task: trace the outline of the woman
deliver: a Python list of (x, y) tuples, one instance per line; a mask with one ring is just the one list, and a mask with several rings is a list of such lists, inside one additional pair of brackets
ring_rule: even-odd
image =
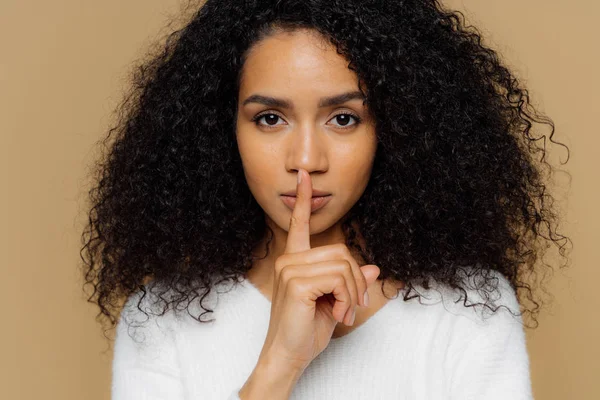
[(375, 399), (532, 399), (528, 357), (516, 289), (531, 291), (524, 277), (534, 269), (539, 254), (533, 250), (538, 238), (557, 243), (567, 239), (551, 230), (549, 239), (538, 230), (555, 223), (555, 216), (543, 197), (548, 197), (531, 129), (533, 122), (526, 91), (476, 33), (465, 29), (457, 14), (444, 10), (437, 1), (344, 1), (319, 0), (239, 1), (207, 0), (185, 27), (172, 35), (163, 53), (142, 65), (131, 94), (121, 106), (121, 117), (91, 196), (90, 225), (84, 235), (85, 280), (95, 289), (90, 298), (113, 327), (117, 326), (113, 366), (112, 399)]

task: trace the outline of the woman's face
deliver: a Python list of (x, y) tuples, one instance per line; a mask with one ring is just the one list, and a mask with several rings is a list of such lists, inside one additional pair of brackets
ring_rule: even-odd
[[(360, 94), (355, 73), (347, 68), (347, 60), (337, 54), (334, 47), (319, 40), (309, 31), (301, 30), (293, 33), (279, 33), (262, 40), (250, 50), (242, 72), (236, 127), (237, 143), (249, 189), (270, 220), (283, 230), (288, 230), (292, 210), (282, 201), (282, 193), (296, 190), (297, 171), (302, 168), (311, 175), (313, 189), (331, 193), (331, 201), (311, 215), (310, 235), (323, 232), (337, 223), (358, 200), (366, 188), (371, 172), (377, 144), (375, 128), (361, 97), (350, 96), (338, 104), (331, 104), (324, 99), (348, 93)], [(329, 104), (320, 105), (322, 101)]]

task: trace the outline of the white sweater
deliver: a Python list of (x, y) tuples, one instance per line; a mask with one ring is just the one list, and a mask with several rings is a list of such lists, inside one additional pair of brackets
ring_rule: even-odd
[[(463, 306), (464, 298), (455, 303), (461, 293), (439, 285), (438, 290), (415, 287), (428, 298), (403, 300), (402, 292), (356, 329), (339, 338), (332, 338), (330, 344), (306, 369), (291, 394), (291, 400), (411, 399), (510, 400), (532, 399), (528, 356), (521, 316), (513, 316), (504, 306), (492, 315), (487, 308)], [(149, 293), (140, 306), (148, 311), (150, 320), (138, 327), (147, 317), (136, 308), (141, 292), (129, 298), (122, 312), (117, 326), (112, 373), (112, 400), (237, 400), (239, 391), (255, 367), (266, 336), (270, 317), (270, 302), (254, 285), (245, 280), (239, 284), (231, 282), (218, 285), (218, 304), (214, 289), (204, 301), (215, 312), (202, 315), (201, 320), (216, 320), (209, 323), (196, 322), (181, 305), (178, 312), (169, 311), (163, 316), (152, 315)], [(491, 304), (504, 305), (518, 315), (519, 308), (514, 291), (503, 276), (497, 274), (501, 285), (502, 298)], [(199, 298), (190, 304), (190, 312), (195, 318), (204, 311), (197, 305)], [(480, 300), (477, 291), (468, 289), (468, 305)]]

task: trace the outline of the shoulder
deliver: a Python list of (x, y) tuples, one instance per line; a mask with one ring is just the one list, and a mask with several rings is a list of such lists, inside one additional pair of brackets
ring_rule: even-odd
[(443, 302), (450, 330), (449, 347), (449, 352), (454, 354), (454, 357), (466, 358), (498, 354), (503, 351), (512, 351), (515, 358), (526, 354), (526, 344), (525, 333), (518, 299), (515, 291), (507, 278), (497, 271), (486, 271), (483, 275), (474, 274), (465, 276), (464, 291), (444, 287), (441, 291), (446, 298)]
[(445, 362), (449, 370), (451, 393), (457, 398), (521, 398), (532, 399), (529, 372), (529, 359), (526, 338), (517, 297), (515, 291), (506, 277), (496, 271), (490, 271), (483, 277), (474, 277), (466, 284), (467, 300), (463, 294), (458, 297), (459, 301), (450, 308), (457, 317), (454, 322)]
[(153, 284), (146, 284), (128, 297), (123, 306), (120, 313), (116, 334), (117, 346), (126, 344), (130, 347), (140, 349), (157, 348), (159, 343), (171, 340), (173, 333), (176, 329), (175, 324), (175, 319), (172, 310), (166, 309), (160, 295), (153, 291)]
[(508, 279), (500, 272), (493, 270), (484, 271), (479, 274), (469, 270), (464, 271), (464, 293), (461, 292), (458, 297), (458, 304), (460, 304), (466, 309), (472, 309), (475, 320), (479, 325), (493, 324), (496, 319), (500, 323), (521, 323), (521, 317), (520, 306), (516, 292)]
[(526, 354), (525, 335), (519, 302), (515, 291), (507, 278), (497, 271), (486, 271), (481, 275), (473, 270), (466, 270), (462, 290), (434, 282), (427, 290), (420, 286), (414, 288), (423, 296), (417, 301), (410, 300), (411, 304), (407, 307), (418, 324), (430, 326), (437, 341), (443, 342), (447, 348), (449, 358), (461, 359), (512, 350), (513, 354)]
[(405, 312), (403, 316), (409, 316), (418, 320), (420, 324), (430, 322), (439, 328), (443, 326), (458, 336), (472, 337), (493, 330), (517, 330), (523, 328), (519, 302), (515, 291), (507, 278), (497, 271), (486, 271), (481, 274), (475, 270), (471, 269), (461, 272), (463, 282), (460, 288), (452, 288), (448, 285), (432, 280), (426, 290), (424, 285), (414, 284), (410, 291), (406, 288), (401, 290), (403, 296), (407, 296), (407, 302), (401, 301)]
[(216, 313), (225, 313), (238, 302), (247, 300), (235, 295), (240, 292), (232, 281), (227, 280), (214, 284), (211, 288), (199, 286), (193, 291), (181, 292), (159, 283), (152, 282), (145, 284), (127, 298), (121, 312), (119, 323), (123, 329), (128, 329), (134, 339), (142, 341), (148, 339), (148, 334), (154, 338), (165, 338), (176, 333), (186, 325), (197, 325), (201, 322), (210, 322)]

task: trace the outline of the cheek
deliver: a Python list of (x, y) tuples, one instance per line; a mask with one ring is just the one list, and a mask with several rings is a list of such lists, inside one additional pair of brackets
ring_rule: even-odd
[(348, 175), (349, 179), (362, 179), (364, 174), (368, 174), (372, 166), (374, 159), (375, 148), (371, 142), (361, 142), (345, 149), (344, 149), (340, 159), (344, 161), (340, 163), (340, 165)]
[(251, 140), (251, 139), (248, 135), (238, 134), (237, 140), (238, 150), (245, 170), (246, 170), (250, 173), (261, 164), (257, 162), (260, 158), (261, 154), (261, 148), (256, 141)]
[(271, 167), (274, 161), (273, 155), (266, 146), (255, 140), (249, 140), (243, 137), (238, 137), (238, 148), (244, 171), (247, 180), (250, 187), (253, 187), (253, 191), (260, 190), (261, 186), (269, 182), (273, 181), (270, 176), (275, 169)]
[(352, 149), (352, 153), (345, 154), (338, 164), (340, 169), (337, 174), (341, 179), (347, 191), (349, 198), (354, 200), (361, 195), (370, 180), (374, 158), (375, 148), (369, 143), (364, 143), (362, 147), (357, 147)]

